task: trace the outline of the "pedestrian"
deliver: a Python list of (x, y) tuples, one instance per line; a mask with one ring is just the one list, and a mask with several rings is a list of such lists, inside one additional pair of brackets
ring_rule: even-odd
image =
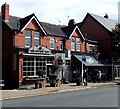
[(87, 86), (87, 82), (88, 82), (87, 78), (88, 78), (87, 70), (85, 68), (85, 71), (83, 77), (84, 86)]

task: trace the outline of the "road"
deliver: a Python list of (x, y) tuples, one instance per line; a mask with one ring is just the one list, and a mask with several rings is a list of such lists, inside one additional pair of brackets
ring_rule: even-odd
[(56, 93), (45, 95), (31, 97), (19, 98), (15, 99), (3, 100), (2, 103), (3, 107), (118, 107), (118, 87), (116, 86), (112, 87), (100, 88), (86, 90), (82, 90), (70, 92)]

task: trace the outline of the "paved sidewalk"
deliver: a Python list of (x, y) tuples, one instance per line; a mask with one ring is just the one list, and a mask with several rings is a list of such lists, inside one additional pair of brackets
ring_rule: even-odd
[(117, 83), (115, 82), (108, 82), (106, 83), (88, 83), (88, 86), (76, 86), (76, 83), (63, 84), (62, 83), (60, 87), (48, 87), (36, 89), (35, 90), (34, 85), (32, 85), (18, 89), (10, 90), (1, 90), (0, 93), (2, 93), (2, 98), (1, 96), (0, 100), (11, 99), (24, 97), (33, 96), (48, 94), (53, 93), (62, 92), (73, 91), (78, 90), (82, 90), (94, 88), (100, 87), (117, 85)]

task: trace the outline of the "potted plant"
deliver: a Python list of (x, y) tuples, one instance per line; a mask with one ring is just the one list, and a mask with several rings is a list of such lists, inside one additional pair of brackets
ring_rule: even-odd
[(38, 69), (36, 73), (39, 77), (39, 78), (42, 77), (43, 79), (43, 77), (45, 73), (46, 72), (42, 69)]
[(60, 66), (58, 64), (54, 64), (52, 67), (53, 73), (54, 73), (60, 69)]
[(35, 88), (39, 88), (37, 87), (41, 88), (45, 87), (46, 81), (44, 77), (45, 71), (42, 69), (38, 69), (36, 73), (39, 77), (39, 80), (35, 81)]

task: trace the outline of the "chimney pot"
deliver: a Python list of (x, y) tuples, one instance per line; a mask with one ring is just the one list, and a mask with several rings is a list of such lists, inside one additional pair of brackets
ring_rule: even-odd
[(108, 20), (109, 16), (107, 14), (107, 12), (104, 17), (105, 18), (107, 18)]

